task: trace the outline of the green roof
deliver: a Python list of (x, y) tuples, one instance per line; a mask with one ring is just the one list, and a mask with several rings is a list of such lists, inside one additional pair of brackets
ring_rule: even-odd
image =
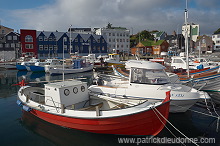
[(155, 46), (160, 45), (165, 41), (163, 40), (158, 40), (157, 42), (149, 40), (145, 40), (147, 41), (141, 41), (141, 43), (145, 46)]

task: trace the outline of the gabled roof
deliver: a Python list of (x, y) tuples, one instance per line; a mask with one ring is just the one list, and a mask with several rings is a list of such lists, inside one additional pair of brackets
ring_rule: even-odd
[(55, 34), (56, 40), (58, 40), (66, 33), (64, 32), (53, 32), (54, 36)]
[(66, 32), (49, 32), (41, 31), (37, 31), (36, 35), (37, 33), (37, 37), (39, 37), (40, 34), (42, 34), (48, 38), (50, 38), (48, 37), (52, 34), (54, 34), (54, 35), (58, 41), (65, 33)]
[(3, 34), (6, 36), (10, 34), (10, 33), (14, 33), (15, 35), (20, 36), (20, 34), (16, 32), (10, 31), (12, 32), (10, 32), (6, 34)]
[(158, 32), (154, 32), (151, 34), (155, 34), (155, 37), (159, 37), (164, 33), (166, 33), (164, 31), (160, 31)]

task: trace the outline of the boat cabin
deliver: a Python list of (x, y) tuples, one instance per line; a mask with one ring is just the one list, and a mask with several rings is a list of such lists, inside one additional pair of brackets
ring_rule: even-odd
[(74, 108), (82, 107), (84, 105), (89, 104), (88, 102), (89, 98), (87, 84), (83, 82), (75, 80), (73, 81), (68, 81), (60, 82), (45, 84), (45, 104), (51, 106), (57, 105), (55, 106), (57, 107), (61, 107), (61, 105), (65, 105), (65, 107), (72, 106), (70, 107), (74, 106)]
[(165, 67), (162, 65), (161, 64), (149, 61), (148, 61), (131, 60), (126, 63), (126, 67), (129, 67), (130, 69), (130, 77), (129, 75), (130, 84), (150, 84), (154, 85), (165, 84), (170, 83), (170, 81), (169, 77), (165, 71)]

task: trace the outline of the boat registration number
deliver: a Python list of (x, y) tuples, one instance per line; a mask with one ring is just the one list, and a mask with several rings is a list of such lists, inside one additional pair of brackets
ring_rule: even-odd
[(184, 94), (173, 94), (170, 96), (177, 97), (184, 97)]

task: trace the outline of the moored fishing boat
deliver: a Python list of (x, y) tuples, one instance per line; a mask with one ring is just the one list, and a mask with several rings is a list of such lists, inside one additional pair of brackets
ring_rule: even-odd
[(164, 128), (169, 112), (169, 99), (170, 95), (168, 91), (167, 98), (164, 94), (164, 100), (155, 102), (150, 102), (145, 99), (122, 99), (117, 97), (113, 98), (105, 95), (98, 94), (90, 92), (87, 88), (87, 84), (80, 81), (64, 81), (62, 82), (58, 82), (45, 84), (44, 88), (26, 86), (23, 81), (21, 84), (22, 86), (18, 92), (18, 97), (17, 104), (22, 107), (23, 111), (29, 112), (37, 117), (54, 124), (69, 128), (76, 129), (89, 132), (107, 134), (132, 135), (151, 135), (155, 136)]
[(130, 68), (130, 72), (128, 78), (130, 79), (118, 78), (114, 78), (106, 79), (102, 77), (103, 81), (99, 81), (97, 85), (90, 86), (89, 88), (91, 91), (105, 94), (109, 94), (112, 96), (118, 96), (130, 98), (132, 97), (139, 98), (146, 98), (150, 100), (161, 100), (163, 97), (163, 95), (166, 91), (171, 90), (171, 103), (170, 112), (174, 113), (187, 111), (190, 107), (194, 105), (197, 101), (205, 99), (209, 99), (210, 97), (206, 92), (200, 91), (188, 86), (182, 84), (177, 81), (179, 81), (177, 76), (173, 76), (172, 74), (168, 74), (164, 71), (165, 67), (158, 63), (147, 61), (131, 60), (125, 63)]
[(30, 67), (28, 66), (31, 66), (38, 62), (40, 62), (40, 60), (35, 58), (30, 59), (32, 60), (27, 61), (17, 62), (16, 65), (17, 70), (22, 70), (20, 71), (25, 70), (31, 71)]
[(72, 62), (70, 67), (69, 65), (67, 66), (62, 67), (64, 68), (60, 67), (46, 67), (47, 72), (51, 74), (52, 75), (61, 74), (65, 73), (63, 74), (71, 74), (85, 72), (93, 70), (94, 65), (90, 63), (88, 63), (83, 59), (75, 59), (77, 60), (73, 60), (73, 64)]

